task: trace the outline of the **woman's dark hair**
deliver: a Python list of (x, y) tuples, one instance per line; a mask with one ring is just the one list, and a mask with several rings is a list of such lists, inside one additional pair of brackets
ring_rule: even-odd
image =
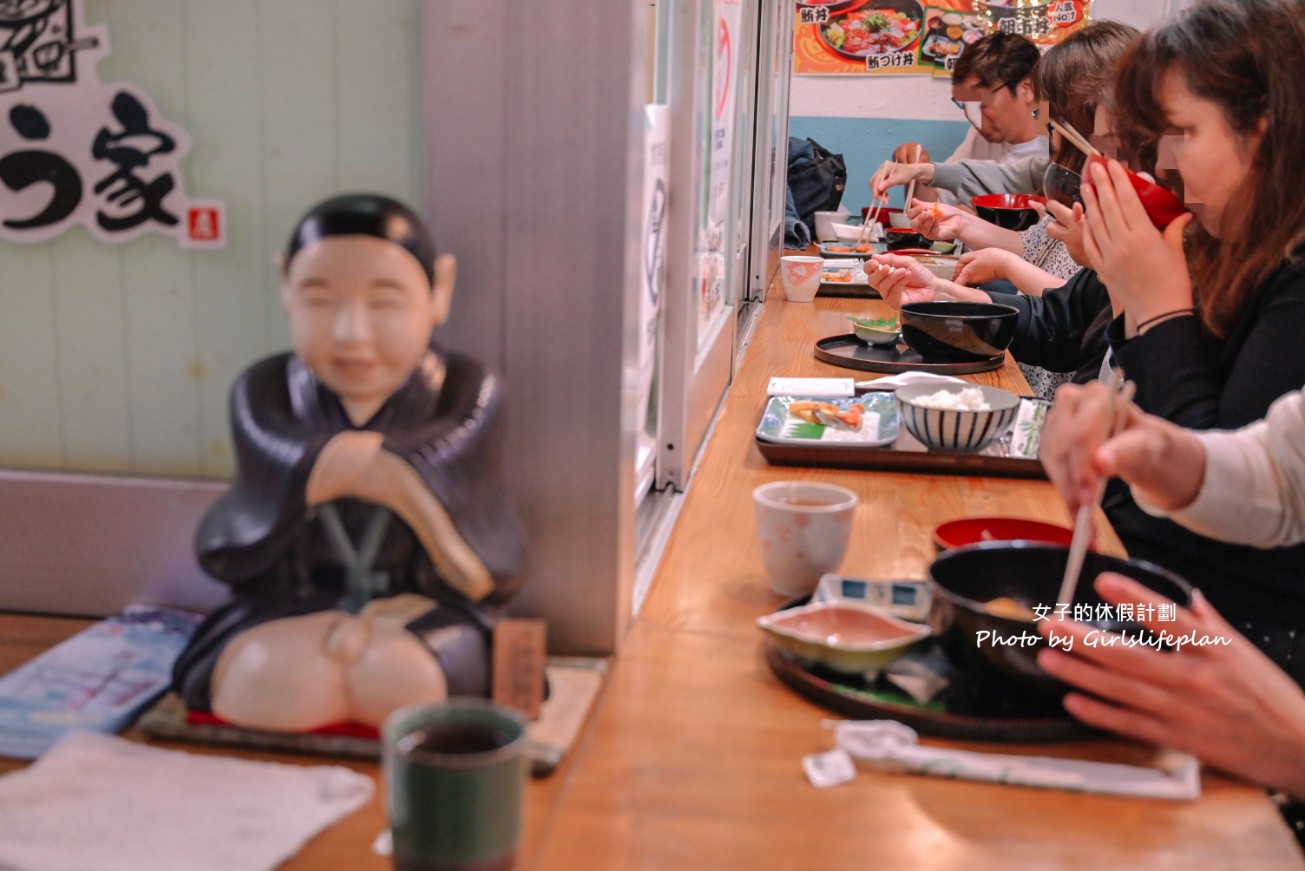
[(1020, 82), (1032, 76), (1041, 56), (1035, 44), (1023, 36), (998, 31), (986, 35), (964, 49), (953, 68), (953, 82), (961, 83), (970, 78), (974, 78), (983, 86), (991, 88), (1005, 86), (1013, 92)]
[(1205, 327), (1219, 337), (1227, 334), (1245, 306), (1274, 270), (1305, 241), (1305, 162), (1299, 154), (1305, 139), (1305, 109), (1301, 101), (1301, 53), (1305, 42), (1300, 3), (1289, 0), (1204, 0), (1181, 14), (1175, 21), (1146, 34), (1122, 60), (1114, 94), (1117, 133), (1126, 152), (1146, 160), (1158, 154), (1161, 138), (1172, 131), (1159, 95), (1166, 77), (1174, 73), (1194, 96), (1215, 103), (1233, 132), (1244, 137), (1262, 131), (1239, 196), (1228, 203), (1220, 220), (1220, 240), (1194, 222), (1186, 237), (1189, 269), (1193, 279), (1195, 304)]
[[(1086, 137), (1092, 134), (1097, 106), (1107, 98), (1116, 74), (1118, 61), (1140, 36), (1140, 31), (1131, 26), (1113, 21), (1095, 21), (1076, 31), (1051, 48), (1038, 64), (1034, 85), (1039, 99), (1047, 101), (1050, 117), (1067, 122)], [(1059, 147), (1052, 156), (1055, 163), (1075, 171), (1080, 171), (1086, 159), (1079, 149), (1062, 138)]]
[(330, 236), (365, 235), (387, 240), (401, 246), (417, 259), (432, 286), (434, 282), (434, 264), (437, 252), (431, 234), (420, 217), (403, 203), (385, 196), (374, 194), (345, 194), (328, 199), (311, 208), (298, 222), (287, 244), (284, 255), (284, 269), (288, 271), (291, 261), (301, 249)]

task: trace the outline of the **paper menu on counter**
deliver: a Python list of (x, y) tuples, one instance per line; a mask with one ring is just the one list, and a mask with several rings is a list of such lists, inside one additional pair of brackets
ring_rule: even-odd
[(26, 759), (39, 756), (66, 733), (77, 728), (116, 733), (170, 686), (172, 665), (203, 616), (175, 609), (138, 605), (98, 622), (0, 678), (0, 755)]

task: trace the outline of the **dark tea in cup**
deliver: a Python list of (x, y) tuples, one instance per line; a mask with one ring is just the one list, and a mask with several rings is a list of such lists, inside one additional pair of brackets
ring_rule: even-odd
[(384, 767), (386, 800), (393, 838), (393, 860), (396, 871), (509, 871), (514, 868), (521, 835), (525, 789), (528, 770), (526, 720), (517, 711), (481, 698), (455, 698), (436, 705), (404, 708), (387, 719), (384, 730)]
[(424, 753), (459, 755), (464, 754), (485, 753), (511, 744), (512, 736), (508, 731), (477, 724), (438, 724), (424, 730), (414, 731), (399, 740), (397, 749), (401, 754)]

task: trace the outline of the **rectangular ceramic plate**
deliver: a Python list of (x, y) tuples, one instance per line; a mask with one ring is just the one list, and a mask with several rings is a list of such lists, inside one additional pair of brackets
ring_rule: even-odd
[[(776, 396), (769, 399), (755, 435), (758, 442), (792, 446), (837, 445), (871, 448), (889, 443), (899, 438), (898, 414), (895, 399), (891, 393), (868, 393), (860, 397), (819, 399), (814, 397)], [(807, 421), (789, 414), (789, 405), (800, 400), (829, 402), (844, 410), (854, 405), (861, 405), (864, 411), (861, 429), (855, 432)]]
[[(783, 423), (773, 405), (778, 398), (792, 401), (795, 397), (773, 397), (767, 405), (754, 439), (759, 452), (772, 465), (789, 465), (1043, 478), (1045, 474), (1037, 457), (1041, 433), (1049, 403), (1041, 399), (1025, 398), (1010, 432), (979, 453), (971, 454), (928, 450), (902, 428), (896, 438), (878, 447), (864, 443), (798, 437), (796, 433), (781, 435)], [(878, 410), (884, 408), (885, 399), (893, 402), (895, 420), (895, 402), (888, 393), (868, 393), (858, 398)], [(769, 435), (762, 433), (770, 417)]]
[(873, 242), (869, 251), (861, 252), (851, 251), (852, 245), (847, 243), (833, 242), (820, 243), (820, 254), (827, 258), (854, 258), (865, 259), (876, 253), (886, 250), (886, 245), (882, 242)]
[[(865, 252), (853, 252), (838, 250), (830, 250), (831, 248), (838, 249), (851, 247), (850, 243), (830, 242), (821, 242), (819, 246), (820, 255), (828, 259), (847, 259), (851, 258), (864, 259), (874, 254), (886, 251), (886, 242), (871, 242), (872, 250)], [(934, 242), (930, 247), (934, 252), (944, 255), (951, 254), (956, 247), (954, 242)]]
[[(868, 288), (868, 276), (859, 262), (855, 267), (831, 267), (830, 264), (836, 261), (827, 261), (821, 270), (821, 286), (828, 284), (845, 284), (860, 285)], [(840, 281), (832, 279), (833, 275), (846, 276), (848, 280)]]

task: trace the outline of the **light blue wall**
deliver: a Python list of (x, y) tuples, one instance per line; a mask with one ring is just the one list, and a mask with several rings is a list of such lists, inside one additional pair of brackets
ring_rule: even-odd
[[(858, 214), (861, 208), (870, 204), (869, 178), (881, 163), (889, 158), (897, 145), (907, 141), (921, 142), (935, 159), (943, 160), (952, 153), (965, 137), (968, 127), (966, 121), (913, 120), (873, 118), (794, 116), (790, 118), (790, 135), (799, 138), (811, 138), (832, 152), (843, 154), (849, 176), (842, 203), (852, 214)], [(900, 188), (893, 193), (892, 205), (900, 206), (903, 192)]]

